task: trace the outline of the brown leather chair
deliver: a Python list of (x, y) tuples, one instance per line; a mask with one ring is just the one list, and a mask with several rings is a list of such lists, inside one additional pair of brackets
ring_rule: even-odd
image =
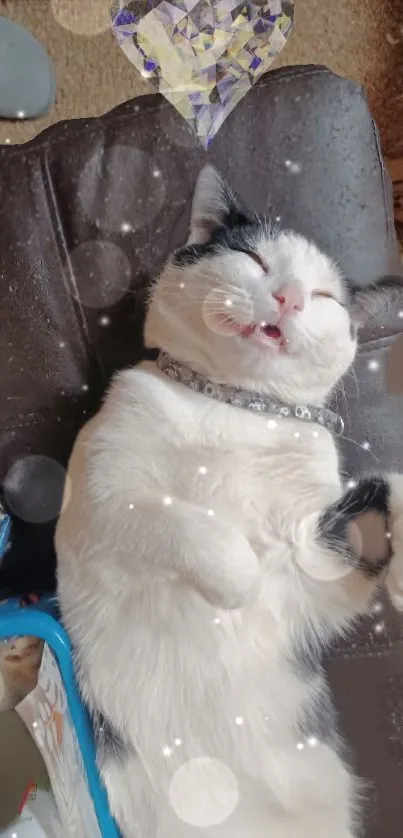
[[(143, 358), (142, 329), (145, 289), (172, 248), (185, 240), (192, 189), (206, 156), (259, 211), (269, 213), (281, 224), (309, 236), (337, 259), (350, 281), (363, 284), (401, 270), (394, 232), (390, 187), (381, 156), (378, 136), (362, 90), (356, 84), (336, 77), (324, 68), (310, 66), (284, 69), (269, 74), (246, 96), (226, 121), (207, 155), (177, 113), (159, 96), (149, 96), (126, 103), (100, 118), (60, 123), (22, 147), (0, 147), (0, 293), (1, 297), (0, 464), (4, 500), (15, 518), (12, 545), (0, 570), (0, 588), (3, 593), (46, 589), (54, 585), (53, 529), (60, 501), (65, 466), (78, 429), (97, 408), (113, 371)], [(366, 838), (400, 838), (403, 821), (403, 619), (382, 599), (355, 635), (337, 646), (327, 664), (340, 713), (341, 726), (351, 744), (356, 771), (369, 781)], [(351, 476), (368, 469), (403, 468), (403, 386), (399, 387), (400, 362), (389, 349), (403, 327), (398, 305), (364, 330), (353, 379), (349, 374), (335, 398), (347, 424), (342, 445), (343, 467)], [(386, 375), (391, 366), (397, 375)]]

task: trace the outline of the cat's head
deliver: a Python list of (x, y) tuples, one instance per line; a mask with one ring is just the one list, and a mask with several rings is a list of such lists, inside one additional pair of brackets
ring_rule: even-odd
[(357, 344), (357, 329), (365, 313), (373, 315), (381, 295), (374, 289), (357, 292), (348, 287), (335, 263), (312, 243), (294, 233), (273, 229), (236, 196), (213, 167), (207, 165), (199, 175), (192, 207), (190, 236), (187, 244), (174, 253), (152, 290), (145, 330), (146, 345), (166, 350), (176, 359), (216, 382), (229, 384), (268, 393), (287, 401), (322, 403), (353, 361)]

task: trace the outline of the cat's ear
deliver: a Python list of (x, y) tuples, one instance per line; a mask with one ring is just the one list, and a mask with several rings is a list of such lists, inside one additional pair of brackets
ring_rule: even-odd
[(204, 244), (208, 242), (217, 228), (224, 226), (232, 227), (238, 225), (256, 223), (258, 219), (256, 214), (232, 190), (214, 167), (208, 164), (201, 171), (197, 180), (193, 199), (188, 244)]
[(403, 276), (396, 275), (392, 275), (382, 279), (378, 282), (366, 287), (354, 287), (350, 292), (350, 300), (349, 307), (351, 320), (356, 329), (360, 328), (370, 319), (397, 304), (401, 303), (403, 291)]

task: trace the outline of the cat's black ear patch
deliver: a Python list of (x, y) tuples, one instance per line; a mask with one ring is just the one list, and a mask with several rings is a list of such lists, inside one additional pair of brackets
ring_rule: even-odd
[(215, 168), (207, 164), (200, 173), (196, 184), (191, 213), (189, 244), (201, 245), (209, 243), (218, 227), (223, 227), (231, 228), (254, 224), (258, 222), (257, 214), (238, 196), (233, 191)]
[(399, 275), (392, 275), (383, 278), (378, 282), (365, 287), (353, 287), (350, 291), (350, 297), (349, 308), (352, 323), (357, 329), (365, 324), (368, 320), (391, 307), (401, 297), (403, 290), (403, 276)]

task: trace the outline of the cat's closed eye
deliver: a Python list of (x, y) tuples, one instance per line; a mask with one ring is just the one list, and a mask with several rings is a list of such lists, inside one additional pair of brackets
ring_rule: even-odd
[(257, 253), (253, 251), (248, 251), (244, 250), (245, 254), (255, 261), (262, 269), (265, 273), (269, 273), (269, 267)]
[(316, 290), (312, 292), (312, 297), (323, 297), (327, 298), (334, 299), (338, 302), (338, 300), (328, 291)]
[(334, 300), (339, 305), (343, 307), (345, 307), (344, 305), (335, 295), (328, 291), (322, 290), (316, 290), (311, 293), (312, 298), (316, 297)]

